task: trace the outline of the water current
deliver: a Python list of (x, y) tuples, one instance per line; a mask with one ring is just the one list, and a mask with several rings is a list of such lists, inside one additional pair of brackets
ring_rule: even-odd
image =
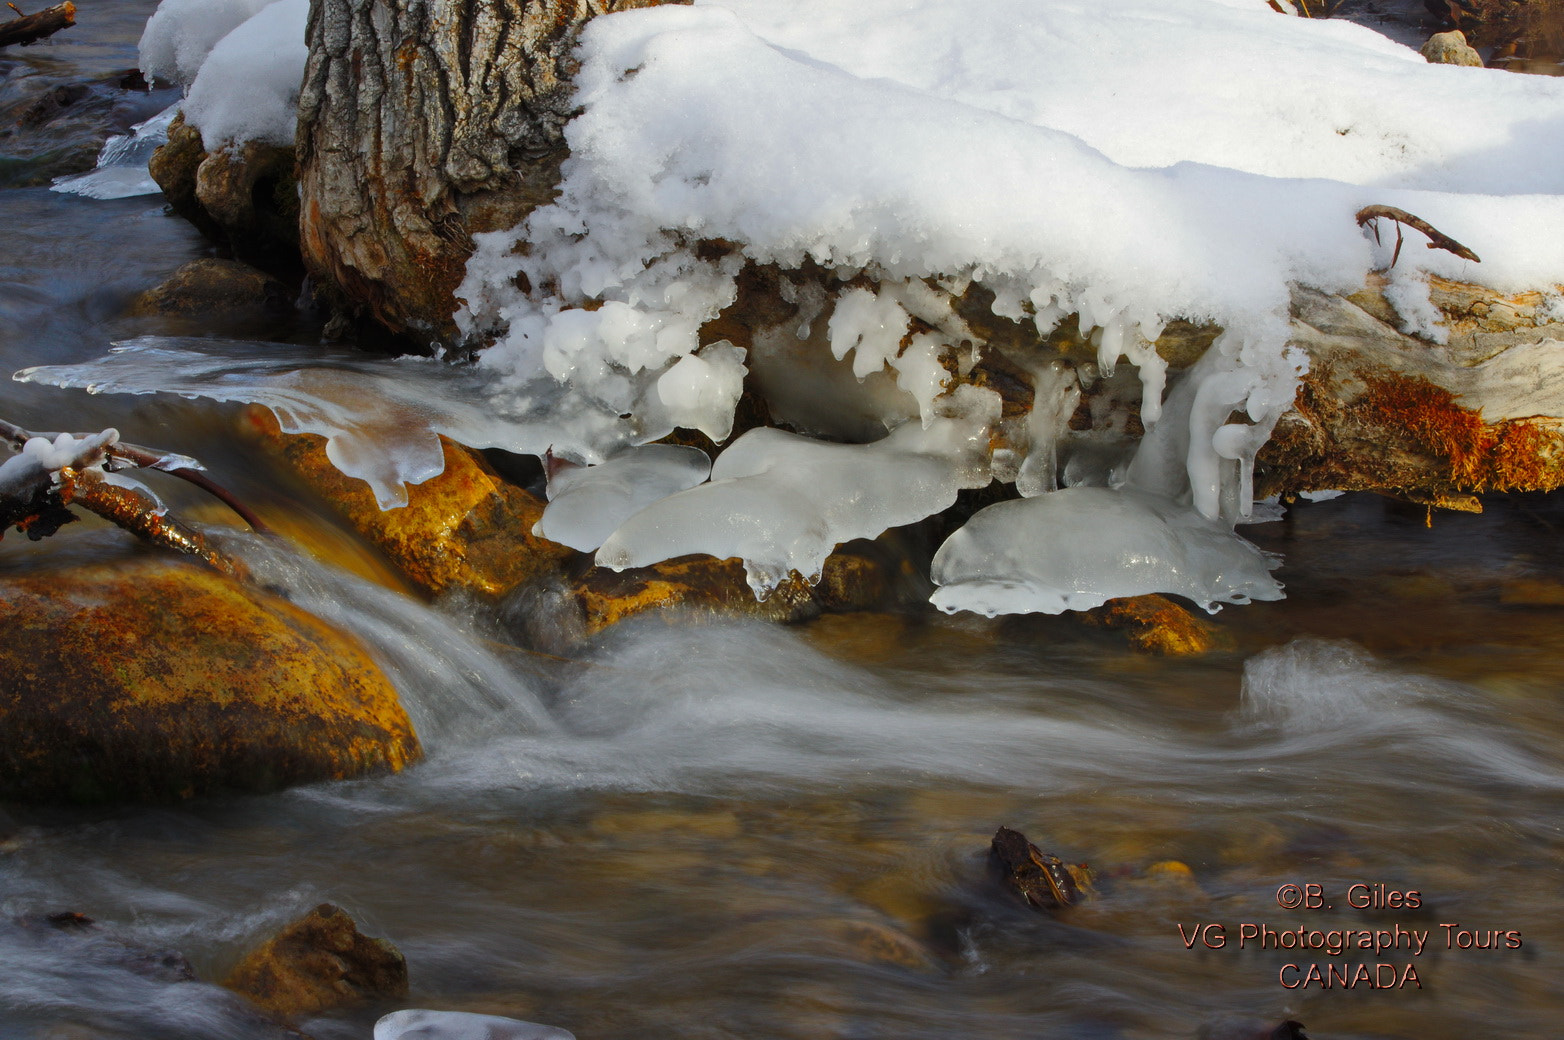
[[(1365, 495), (1299, 506), (1248, 536), (1284, 556), (1288, 598), (1219, 614), (1233, 648), (1191, 661), (1139, 657), (1117, 637), (1066, 619), (856, 615), (789, 628), (748, 625), (622, 625), (573, 663), (537, 659), (506, 645), (506, 619), (457, 602), (430, 605), (300, 552), (241, 545), (267, 582), (368, 641), (408, 702), (429, 755), (401, 776), (160, 808), (0, 810), (0, 1040), (256, 1040), (284, 1035), (213, 983), (271, 932), (324, 900), (346, 907), (367, 933), (391, 937), (411, 965), (409, 1005), (502, 1014), (562, 1025), (586, 1040), (645, 1038), (1177, 1038), (1244, 1035), (1294, 1017), (1316, 1038), (1558, 1037), (1564, 1010), (1564, 754), (1564, 505), (1543, 497), (1491, 501), (1484, 516), (1427, 514)], [(131, 334), (204, 331), (309, 340), (310, 323), (198, 330), (123, 315), (130, 297), (209, 248), (154, 197), (99, 202), (32, 186), (0, 189), (0, 369), (83, 360)], [(319, 507), (246, 449), (231, 409), (163, 399), (101, 397), (4, 382), (0, 415), (38, 430), (119, 427), (129, 440), (196, 455), (263, 508), (369, 562)], [(0, 56), (8, 76), (88, 77), (129, 66), (151, 0), (80, 0), (79, 26), (49, 45)], [(1053, 916), (1030, 911), (989, 879), (984, 855), (1000, 824), (1098, 875), (1096, 899)], [(112, 529), (83, 522), (42, 543), (0, 542), (0, 579), (48, 565), (146, 552)], [(317, 1040), (364, 1039), (387, 1006), (357, 1006), (298, 1023)], [(1305, 943), (1385, 932), (1396, 949), (1289, 949), (1301, 927)], [(106, 926), (89, 936), (38, 927), (40, 914), (81, 911)], [(206, 983), (151, 969), (138, 948), (179, 951)], [(1311, 964), (1359, 979), (1351, 989), (1309, 982)]]

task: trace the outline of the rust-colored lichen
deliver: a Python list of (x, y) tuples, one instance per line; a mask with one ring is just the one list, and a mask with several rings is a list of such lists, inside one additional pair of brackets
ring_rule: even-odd
[(1365, 377), (1366, 392), (1358, 403), (1364, 423), (1399, 432), (1416, 447), (1448, 463), (1448, 478), (1456, 487), (1473, 491), (1515, 491), (1550, 490), (1564, 483), (1555, 461), (1559, 455), (1562, 441), (1558, 432), (1526, 420), (1509, 420), (1491, 424), (1485, 423), (1479, 411), (1461, 406), (1452, 392), (1423, 378), (1389, 374)]

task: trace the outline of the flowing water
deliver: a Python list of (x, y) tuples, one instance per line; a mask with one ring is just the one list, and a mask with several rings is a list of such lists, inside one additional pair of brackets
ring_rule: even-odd
[[(366, 638), (405, 695), (429, 757), (401, 776), (173, 807), (78, 811), (11, 808), (0, 819), (0, 1040), (245, 1040), (283, 1035), (214, 984), (249, 948), (320, 901), (342, 904), (369, 933), (393, 938), (411, 965), (410, 1005), (503, 1014), (563, 1025), (585, 1040), (628, 1038), (1182, 1038), (1298, 1018), (1314, 1037), (1441, 1039), (1559, 1036), (1564, 937), (1564, 700), (1564, 505), (1542, 497), (1493, 502), (1485, 516), (1434, 516), (1358, 496), (1294, 508), (1287, 520), (1247, 529), (1264, 548), (1285, 553), (1289, 599), (1221, 613), (1234, 649), (1196, 660), (1147, 659), (1067, 619), (852, 615), (794, 627), (623, 625), (574, 664), (536, 659), (505, 645), (506, 620), (451, 603), (433, 607), (301, 555), (235, 540), (271, 586)], [(87, 359), (130, 334), (183, 331), (122, 315), (130, 297), (206, 247), (155, 198), (97, 201), (26, 187), (0, 190), (0, 369)], [(268, 512), (320, 533), (326, 515), (245, 449), (230, 409), (150, 398), (113, 398), (4, 383), (2, 417), (38, 429), (119, 427), (129, 440), (196, 455)], [(1000, 824), (1098, 875), (1094, 901), (1052, 916), (1028, 910), (989, 879), (985, 851)], [(128, 64), (151, 2), (81, 0), (78, 29), (21, 60), (92, 76)], [(105, 559), (143, 552), (115, 530), (83, 522), (40, 544), (0, 541), (0, 579), (58, 560)], [(298, 1023), (317, 1040), (364, 1038), (386, 1006), (359, 1006)], [(1319, 942), (1385, 931), (1399, 949), (1274, 949), (1301, 926)], [(1300, 986), (1314, 963), (1356, 977), (1360, 962), (1385, 989)], [(85, 913), (106, 926), (97, 933), (60, 932), (38, 921), (61, 910)], [(214, 329), (309, 340), (303, 318), (287, 328)], [(202, 982), (183, 981), (183, 963), (147, 951), (179, 951)]]

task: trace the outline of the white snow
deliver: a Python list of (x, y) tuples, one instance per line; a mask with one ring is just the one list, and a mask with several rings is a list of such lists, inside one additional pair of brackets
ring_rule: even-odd
[(191, 84), (216, 44), (236, 28), (276, 0), (163, 0), (149, 19), (139, 43), (140, 68), (147, 78), (184, 86)]
[(295, 139), (296, 109), (308, 53), (304, 35), (310, 0), (277, 0), (258, 11), (215, 44), (189, 88), (184, 107), (186, 122), (201, 129), (204, 146), (209, 152), (225, 145), (255, 140), (290, 147)]

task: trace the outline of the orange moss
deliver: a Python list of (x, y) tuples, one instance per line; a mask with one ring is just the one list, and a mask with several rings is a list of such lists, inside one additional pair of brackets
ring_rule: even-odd
[(1382, 377), (1366, 376), (1367, 393), (1357, 402), (1366, 423), (1401, 431), (1416, 448), (1449, 461), (1449, 480), (1462, 487), (1474, 490), (1551, 490), (1564, 482), (1557, 466), (1551, 464), (1564, 445), (1559, 433), (1525, 420), (1509, 420), (1493, 424), (1484, 423), (1480, 411), (1458, 405), (1454, 393), (1421, 377), (1390, 375)]

